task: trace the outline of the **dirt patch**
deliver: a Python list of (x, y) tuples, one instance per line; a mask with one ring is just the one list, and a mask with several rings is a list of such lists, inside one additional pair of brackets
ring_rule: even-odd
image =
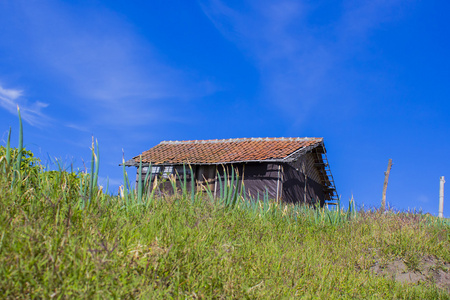
[(391, 261), (382, 262), (378, 261), (369, 269), (376, 275), (392, 277), (397, 281), (404, 283), (413, 283), (426, 282), (433, 284), (450, 292), (450, 263), (441, 261), (433, 257), (423, 257), (418, 260), (411, 260), (395, 259)]

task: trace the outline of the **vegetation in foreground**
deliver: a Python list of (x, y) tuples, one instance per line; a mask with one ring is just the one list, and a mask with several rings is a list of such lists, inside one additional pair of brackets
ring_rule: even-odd
[[(183, 192), (176, 196), (156, 196), (142, 187), (131, 191), (125, 188), (124, 198), (103, 193), (96, 185), (96, 176), (98, 152), (93, 152), (93, 162), (90, 174), (61, 171), (47, 172), (34, 160), (22, 165), (22, 147), (12, 152), (8, 144), (0, 153), (0, 294), (7, 298), (180, 298), (203, 299), (222, 298), (239, 299), (243, 298), (368, 299), (450, 299), (449, 283), (442, 279), (449, 274), (450, 250), (450, 225), (434, 218), (420, 214), (373, 211), (333, 210), (281, 205), (265, 200), (256, 204), (248, 203), (231, 195), (215, 200), (206, 195)], [(400, 280), (396, 274), (387, 272), (392, 262), (401, 262), (410, 274), (428, 274), (420, 281)]]

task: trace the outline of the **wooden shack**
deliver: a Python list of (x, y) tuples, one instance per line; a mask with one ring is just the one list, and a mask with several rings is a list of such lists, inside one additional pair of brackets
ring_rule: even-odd
[[(220, 187), (218, 177), (224, 178), (224, 171), (229, 175), (232, 167), (240, 177), (240, 181), (248, 197), (254, 198), (267, 192), (270, 198), (285, 202), (313, 204), (318, 203), (322, 206), (327, 203), (331, 204), (338, 199), (334, 182), (327, 159), (323, 138), (308, 138), (245, 138), (210, 140), (164, 141), (126, 162), (126, 166), (138, 167), (142, 160), (142, 177), (137, 176), (137, 181), (145, 178), (147, 172), (152, 172), (151, 177), (153, 183), (155, 178), (161, 179), (160, 182), (170, 178), (184, 179), (179, 177), (185, 172), (187, 183), (194, 179), (196, 188), (207, 185), (215, 195), (220, 195)], [(170, 184), (166, 184), (164, 188), (169, 192), (172, 188)]]

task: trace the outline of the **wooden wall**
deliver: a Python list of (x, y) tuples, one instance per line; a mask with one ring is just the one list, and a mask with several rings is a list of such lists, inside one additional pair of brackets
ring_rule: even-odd
[[(238, 186), (244, 184), (247, 195), (255, 199), (259, 193), (261, 200), (266, 190), (269, 194), (269, 198), (293, 203), (302, 202), (313, 204), (317, 201), (324, 202), (324, 197), (321, 172), (317, 168), (316, 162), (317, 162), (316, 154), (310, 152), (301, 156), (297, 161), (289, 163), (271, 163), (257, 162), (234, 164), (235, 172), (239, 173), (240, 179)], [(220, 196), (220, 189), (216, 174), (220, 174), (222, 181), (224, 181), (224, 165), (192, 165), (192, 174), (187, 181), (187, 187), (190, 192), (190, 177), (196, 181), (195, 190), (204, 189), (207, 184), (210, 190), (216, 195)], [(159, 184), (158, 189), (161, 193), (172, 193), (173, 190), (171, 185), (167, 178), (165, 183), (161, 185), (161, 179), (158, 179)], [(228, 176), (227, 180), (230, 180), (231, 170), (231, 165), (225, 165)], [(173, 166), (181, 175), (183, 171), (183, 166)], [(142, 182), (145, 178), (147, 172), (142, 172)], [(181, 189), (181, 182), (177, 180), (177, 186)], [(138, 171), (137, 169), (136, 184), (139, 179)], [(306, 190), (305, 187), (305, 178), (304, 171), (306, 171)], [(189, 172), (189, 167), (185, 168)]]

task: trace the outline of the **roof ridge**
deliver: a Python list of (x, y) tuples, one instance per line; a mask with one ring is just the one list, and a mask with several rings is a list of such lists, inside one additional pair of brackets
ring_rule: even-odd
[(236, 138), (222, 139), (200, 140), (191, 140), (177, 141), (179, 140), (171, 141), (161, 141), (160, 144), (198, 144), (219, 143), (230, 143), (254, 141), (304, 141), (323, 140), (323, 138), (311, 137), (288, 137), (290, 138), (282, 137), (267, 137), (265, 138)]

